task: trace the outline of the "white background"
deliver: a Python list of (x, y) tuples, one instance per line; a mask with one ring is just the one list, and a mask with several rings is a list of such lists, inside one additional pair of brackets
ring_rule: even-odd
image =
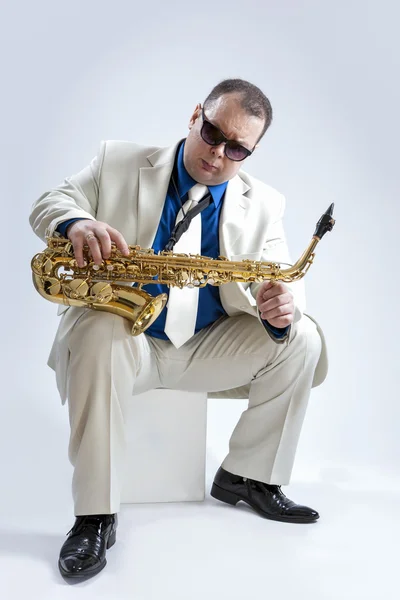
[[(197, 102), (202, 102), (214, 84), (227, 77), (242, 77), (258, 85), (270, 98), (274, 111), (274, 121), (257, 152), (246, 162), (245, 169), (287, 195), (286, 230), (294, 259), (303, 251), (322, 212), (334, 201), (337, 224), (317, 248), (315, 263), (306, 276), (308, 311), (319, 321), (327, 337), (331, 368), (325, 384), (313, 391), (293, 475), (295, 481), (345, 482), (354, 478), (361, 484), (365, 477), (378, 489), (383, 479), (390, 488), (398, 471), (400, 451), (399, 433), (398, 352), (399, 165), (400, 48), (398, 30), (400, 11), (396, 2), (351, 0), (331, 2), (312, 0), (188, 2), (83, 1), (83, 0), (2, 3), (0, 22), (1, 38), (0, 151), (3, 291), (1, 295), (2, 369), (2, 417), (0, 421), (0, 456), (4, 487), (0, 501), (0, 515), (8, 525), (26, 520), (40, 524), (48, 522), (49, 516), (73, 515), (69, 488), (71, 471), (67, 458), (68, 412), (59, 403), (53, 372), (45, 365), (58, 321), (55, 307), (43, 300), (32, 287), (29, 259), (44, 246), (27, 224), (31, 205), (38, 196), (90, 162), (102, 139), (126, 139), (146, 144), (167, 145), (186, 135), (188, 120)], [(209, 450), (213, 467), (225, 456), (229, 435), (245, 405), (240, 401), (211, 401), (209, 417)]]

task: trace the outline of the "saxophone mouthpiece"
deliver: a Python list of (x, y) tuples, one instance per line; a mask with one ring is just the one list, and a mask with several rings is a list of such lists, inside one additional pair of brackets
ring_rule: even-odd
[(327, 210), (321, 217), (317, 223), (315, 232), (313, 237), (317, 237), (320, 241), (327, 231), (331, 231), (336, 221), (332, 218), (334, 206), (334, 203), (332, 203)]

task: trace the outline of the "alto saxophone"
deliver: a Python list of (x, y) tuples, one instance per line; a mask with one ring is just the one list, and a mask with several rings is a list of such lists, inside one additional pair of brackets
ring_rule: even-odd
[(155, 321), (166, 304), (167, 294), (161, 294), (154, 297), (141, 289), (143, 284), (159, 283), (179, 287), (203, 287), (208, 284), (219, 286), (231, 282), (261, 282), (267, 280), (291, 282), (301, 279), (305, 274), (313, 261), (315, 247), (327, 231), (331, 231), (335, 222), (332, 217), (334, 204), (333, 203), (318, 221), (315, 232), (307, 248), (297, 262), (291, 267), (282, 269), (278, 263), (246, 260), (235, 262), (222, 257), (214, 259), (197, 255), (180, 254), (163, 251), (156, 255), (152, 249), (143, 249), (138, 246), (129, 246), (129, 256), (124, 256), (113, 244), (110, 258), (103, 260), (101, 265), (96, 265), (90, 257), (88, 246), (84, 247), (85, 267), (79, 268), (75, 259), (72, 244), (68, 239), (57, 237), (47, 238), (47, 248), (33, 257), (31, 265), (34, 286), (41, 296), (52, 302), (69, 306), (87, 307), (92, 309), (110, 312), (129, 319), (132, 323), (132, 335), (136, 336), (143, 332)]

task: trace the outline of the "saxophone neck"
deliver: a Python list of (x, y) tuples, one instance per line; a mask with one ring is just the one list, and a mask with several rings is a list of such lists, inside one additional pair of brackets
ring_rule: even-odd
[(313, 236), (307, 248), (296, 262), (290, 267), (286, 269), (281, 269), (281, 274), (286, 278), (285, 281), (294, 281), (302, 278), (308, 270), (309, 266), (313, 263), (314, 253), (315, 248), (320, 241), (318, 237)]
[(336, 221), (332, 218), (334, 205), (333, 202), (321, 217), (317, 223), (315, 232), (308, 246), (296, 263), (291, 267), (287, 269), (282, 269), (281, 274), (288, 278), (287, 281), (292, 280), (301, 279), (305, 274), (313, 261), (315, 248), (326, 232), (331, 231)]

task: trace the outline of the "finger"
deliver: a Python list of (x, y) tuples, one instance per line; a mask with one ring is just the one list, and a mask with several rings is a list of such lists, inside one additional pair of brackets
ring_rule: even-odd
[(276, 309), (264, 311), (260, 311), (261, 314), (265, 315), (265, 318), (270, 319), (274, 319), (289, 315), (293, 315), (294, 311), (293, 305), (289, 304), (288, 305), (284, 305), (274, 308)]
[(89, 247), (90, 253), (93, 259), (93, 262), (97, 265), (101, 265), (102, 261), (102, 257), (98, 240), (97, 239), (93, 232), (91, 232), (87, 234), (86, 238), (86, 242)]
[(257, 293), (257, 302), (261, 302), (263, 299), (263, 295), (267, 290), (271, 288), (273, 284), (272, 281), (268, 280), (270, 281), (264, 281), (261, 285)]
[(127, 243), (121, 233), (115, 229), (110, 227), (108, 230), (111, 240), (114, 241), (117, 247), (122, 253), (123, 254), (127, 256), (129, 255), (129, 247)]
[(264, 320), (268, 322), (271, 326), (282, 329), (287, 327), (291, 325), (293, 323), (293, 319), (292, 315), (286, 315), (275, 319), (271, 319), (264, 316), (260, 317)]
[(101, 250), (102, 256), (106, 259), (110, 257), (111, 251), (111, 239), (109, 234), (106, 230), (102, 229), (95, 232), (98, 239)]
[(264, 316), (265, 319), (268, 320), (284, 317), (288, 315), (293, 315), (293, 305), (291, 304), (287, 304), (276, 307), (272, 310), (266, 311), (260, 311)]
[(286, 326), (284, 325), (277, 325), (277, 323), (290, 323), (292, 322), (294, 317), (294, 313), (291, 311), (284, 313), (286, 314), (275, 315), (271, 314), (271, 310), (266, 312), (260, 312), (260, 315), (262, 319), (266, 320), (272, 324), (278, 326)]
[(293, 298), (289, 293), (285, 293), (278, 296), (276, 296), (265, 301), (260, 303), (258, 307), (260, 311), (266, 312), (275, 308), (281, 305), (293, 304)]
[(283, 284), (279, 283), (273, 283), (275, 284), (271, 285), (268, 289), (264, 291), (263, 295), (263, 299), (267, 300), (276, 296), (287, 293), (288, 292), (288, 288)]
[(83, 268), (84, 266), (83, 251), (83, 240), (81, 236), (77, 236), (76, 240), (74, 241), (73, 242), (74, 255), (79, 268)]

